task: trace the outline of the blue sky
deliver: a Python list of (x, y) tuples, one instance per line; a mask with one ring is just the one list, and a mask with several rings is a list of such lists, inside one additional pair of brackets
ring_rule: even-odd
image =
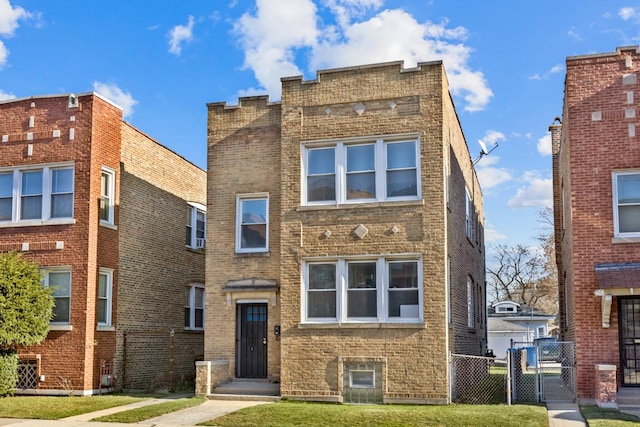
[(517, 1), (437, 0), (188, 0), (133, 0), (85, 1), (0, 0), (0, 100), (58, 93), (97, 91), (124, 108), (125, 120), (202, 168), (206, 167), (206, 103), (224, 101), (236, 104), (239, 95), (269, 94), (274, 101), (280, 98), (280, 77), (298, 75), (313, 80), (316, 70), (368, 63), (404, 60), (407, 68), (419, 62), (442, 59), (447, 70), (454, 99), (472, 157), (480, 153), (479, 139), (490, 147), (497, 142), (499, 147), (476, 164), (484, 193), (487, 244), (532, 244), (539, 233), (538, 211), (551, 203), (551, 163), (548, 127), (561, 112), (563, 97), (564, 61), (567, 56), (614, 51), (616, 47), (640, 44), (640, 1), (558, 0)]

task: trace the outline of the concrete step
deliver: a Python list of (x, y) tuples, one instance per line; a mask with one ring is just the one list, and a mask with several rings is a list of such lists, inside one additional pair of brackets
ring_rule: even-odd
[(265, 398), (276, 398), (278, 401), (280, 394), (280, 385), (277, 383), (272, 383), (265, 379), (235, 379), (227, 383), (215, 387), (212, 393), (208, 396), (210, 399), (229, 400), (237, 399), (238, 400), (265, 400)]
[(623, 388), (619, 388), (617, 393), (616, 400), (619, 406), (632, 407), (636, 407), (640, 408), (640, 388), (628, 388), (630, 387)]

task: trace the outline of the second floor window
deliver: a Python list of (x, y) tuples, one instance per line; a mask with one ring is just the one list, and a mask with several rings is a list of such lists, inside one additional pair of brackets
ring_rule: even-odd
[(114, 223), (115, 188), (115, 171), (103, 167), (101, 177), (101, 189), (99, 210), (100, 222), (103, 223), (113, 225)]
[(237, 200), (236, 237), (236, 252), (268, 252), (268, 196), (265, 194), (252, 194), (250, 195), (238, 195)]
[(632, 172), (620, 172), (614, 173), (613, 177), (614, 191), (614, 208), (615, 236), (622, 237), (640, 237), (640, 172), (636, 171)]
[(373, 140), (352, 141), (308, 144), (303, 146), (303, 203), (313, 205), (373, 202), (391, 200), (414, 200), (420, 198), (419, 163), (419, 142), (414, 139), (402, 140), (377, 138)]
[(40, 223), (44, 221), (73, 218), (74, 180), (74, 166), (43, 166), (38, 168), (20, 169), (0, 169), (0, 223), (27, 223), (36, 221)]
[(466, 234), (469, 239), (472, 240), (474, 235), (473, 218), (474, 210), (473, 201), (470, 195), (469, 190), (465, 188), (465, 218)]
[(186, 245), (191, 248), (198, 249), (205, 247), (206, 231), (206, 207), (196, 203), (189, 203), (186, 231)]

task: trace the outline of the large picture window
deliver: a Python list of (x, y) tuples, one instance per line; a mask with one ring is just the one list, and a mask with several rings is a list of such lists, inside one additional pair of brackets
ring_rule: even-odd
[(50, 323), (59, 324), (70, 324), (70, 310), (71, 288), (71, 270), (67, 268), (53, 268), (43, 270), (43, 285), (52, 288), (52, 294), (54, 298), (53, 318)]
[(303, 322), (418, 322), (422, 320), (422, 283), (421, 262), (420, 258), (390, 257), (376, 257), (309, 260), (304, 262)]
[(419, 161), (419, 144), (417, 139), (394, 139), (378, 138), (369, 140), (344, 141), (320, 143), (310, 143), (303, 145), (303, 204), (315, 205), (371, 202), (391, 200), (415, 200), (420, 198)]
[(74, 167), (70, 165), (48, 165), (24, 169), (0, 169), (0, 224), (39, 225), (48, 223), (58, 223), (57, 220), (73, 219), (74, 179)]
[(614, 218), (615, 235), (618, 237), (640, 237), (640, 171), (632, 172), (617, 172), (613, 174)]
[(236, 237), (236, 252), (264, 252), (268, 251), (268, 196), (265, 194), (254, 194), (252, 195), (238, 195), (237, 200)]

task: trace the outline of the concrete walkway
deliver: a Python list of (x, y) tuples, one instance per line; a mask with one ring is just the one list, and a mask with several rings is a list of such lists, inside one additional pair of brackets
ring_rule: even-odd
[(581, 413), (577, 404), (569, 403), (547, 403), (547, 407), (549, 422), (549, 427), (586, 427), (586, 422)]
[[(200, 405), (136, 423), (140, 426), (168, 427), (189, 426), (195, 426), (199, 423), (211, 420), (226, 414), (248, 407), (255, 406), (272, 402), (266, 401), (222, 400), (208, 400)], [(169, 399), (157, 398), (159, 399), (151, 399), (131, 404), (57, 420), (18, 419), (0, 418), (0, 426), (31, 427), (123, 427), (123, 423), (114, 423), (94, 422), (90, 420), (98, 417), (145, 406), (160, 403)], [(585, 427), (586, 423), (580, 412), (578, 405), (567, 403), (547, 403), (549, 427)]]
[[(244, 408), (272, 402), (264, 401), (208, 400), (200, 405), (171, 413), (158, 417), (142, 421), (135, 425), (144, 426), (167, 427), (188, 426), (194, 426), (202, 422), (207, 421)], [(102, 416), (164, 402), (171, 399), (152, 399), (71, 417), (55, 420), (20, 419), (0, 418), (0, 426), (31, 427), (123, 427), (123, 423), (116, 423), (94, 422), (89, 420)]]

